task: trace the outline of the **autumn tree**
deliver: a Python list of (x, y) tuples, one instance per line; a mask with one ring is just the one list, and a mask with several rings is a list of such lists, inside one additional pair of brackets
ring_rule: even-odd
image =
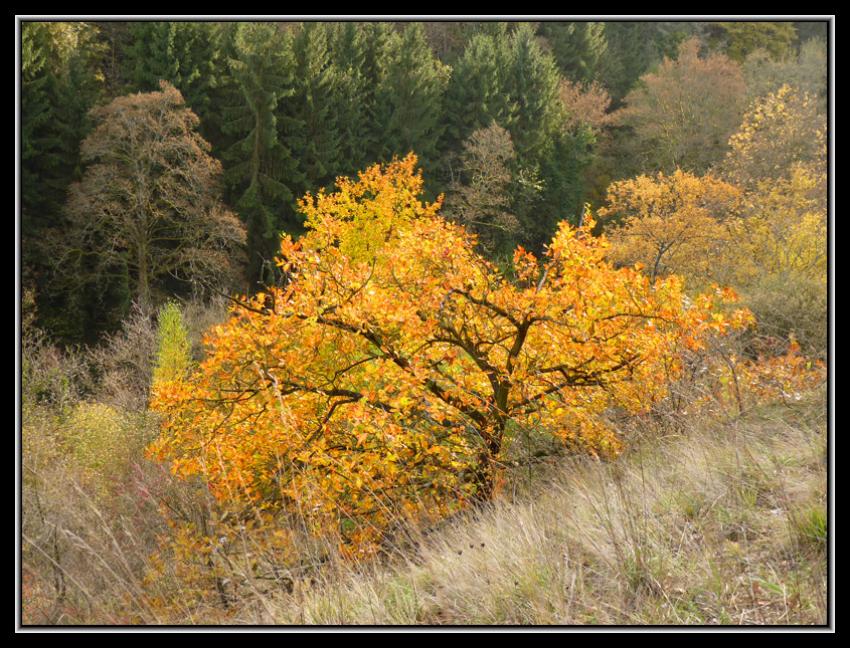
[(686, 41), (680, 46), (677, 59), (666, 58), (656, 71), (642, 76), (640, 86), (627, 95), (624, 108), (618, 113), (618, 123), (632, 131), (625, 138), (627, 152), (631, 151), (639, 166), (634, 171), (663, 171), (670, 174), (678, 167), (694, 173), (702, 173), (725, 155), (728, 140), (739, 124), (744, 110), (746, 87), (740, 66), (723, 55), (715, 53), (700, 57), (700, 41), (694, 38)]
[(660, 172), (656, 177), (643, 176), (613, 183), (609, 187), (605, 206), (599, 212), (600, 217), (610, 220), (611, 259), (619, 264), (632, 265), (640, 262), (652, 278), (675, 273), (701, 284), (708, 280), (726, 280), (724, 257), (727, 247), (736, 244), (734, 230), (730, 226), (736, 215), (736, 206), (741, 193), (737, 188), (710, 175), (701, 177), (678, 170), (668, 176)]
[(735, 22), (719, 22), (712, 25), (713, 34), (711, 40), (718, 46), (723, 48), (728, 56), (735, 61), (742, 62), (749, 54), (758, 49), (768, 51), (771, 57), (778, 60), (784, 58), (790, 54), (797, 40), (796, 29), (793, 22), (775, 22), (761, 21), (757, 22), (737, 21)]
[(283, 238), (279, 263), (290, 281), (235, 307), (230, 320), (209, 332), (207, 357), (190, 378), (158, 384), (152, 406), (164, 416), (161, 436), (150, 450), (181, 476), (203, 475), (217, 498), (234, 506), (240, 502), (301, 517), (315, 533), (339, 533), (350, 552), (367, 551), (396, 520), (442, 515), (468, 502), (491, 499), (497, 487), (500, 463), (509, 440), (509, 425), (554, 435), (575, 450), (600, 455), (615, 454), (621, 443), (603, 416), (612, 405), (640, 412), (665, 394), (663, 375), (677, 375), (679, 345), (699, 348), (703, 334), (747, 321), (743, 312), (728, 320), (713, 312), (714, 296), (701, 295), (686, 305), (679, 278), (651, 280), (633, 268), (614, 269), (605, 259), (607, 241), (591, 236), (592, 217), (579, 230), (562, 223), (542, 259), (516, 249), (511, 282), (474, 251), (474, 241), (464, 229), (439, 217), (439, 204), (421, 203), (422, 177), (414, 171), (414, 156), (384, 167), (374, 166), (354, 180), (339, 179), (336, 193), (307, 196), (302, 202), (308, 231), (299, 241)]
[(464, 144), (464, 151), (461, 158), (461, 171), (464, 178), (451, 186), (446, 209), (447, 215), (478, 234), (481, 245), (491, 255), (504, 250), (517, 238), (521, 224), (512, 211), (513, 202), (512, 185), (516, 156), (510, 134), (494, 122), (487, 128), (474, 131)]
[(792, 166), (787, 177), (775, 180), (769, 179), (760, 181), (754, 191), (749, 193), (745, 210), (750, 246), (748, 252), (751, 261), (758, 269), (754, 274), (763, 272), (776, 273), (792, 270), (821, 280), (824, 290), (827, 274), (827, 207), (826, 180), (822, 169), (799, 163)]
[(730, 139), (730, 150), (720, 169), (725, 178), (745, 189), (740, 238), (734, 265), (742, 276), (738, 287), (759, 319), (760, 332), (786, 340), (793, 333), (808, 354), (825, 355), (827, 336), (827, 240), (828, 204), (826, 119), (822, 98), (783, 84), (779, 89), (755, 101), (739, 129)]
[(609, 110), (611, 103), (611, 98), (609, 94), (599, 83), (593, 82), (585, 84), (562, 80), (559, 87), (559, 95), (566, 114), (565, 125), (572, 132), (576, 132), (582, 128), (588, 128), (597, 133), (611, 123), (611, 117)]
[(827, 156), (826, 137), (826, 115), (820, 111), (820, 101), (813, 95), (799, 91), (786, 84), (774, 92), (756, 101), (744, 116), (742, 124), (729, 140), (730, 149), (722, 165), (723, 175), (744, 186), (752, 186), (760, 180), (787, 178), (793, 165), (802, 163), (816, 166), (825, 172)]
[(170, 278), (201, 285), (226, 283), (237, 269), (234, 263), (244, 239), (244, 231), (238, 220), (220, 201), (220, 164), (209, 155), (209, 145), (196, 132), (198, 118), (185, 106), (181, 93), (164, 81), (160, 91), (120, 97), (91, 112), (98, 125), (82, 143), (82, 158), (88, 165), (82, 180), (71, 187), (66, 210), (72, 224), (63, 258), (66, 271), (74, 274), (84, 262), (93, 260), (99, 269), (124, 265), (132, 279), (132, 293), (143, 303), (151, 303), (153, 291)]
[(827, 180), (825, 165), (793, 163), (786, 176), (778, 178), (764, 178), (752, 184), (746, 194), (737, 244), (729, 261), (737, 270), (739, 290), (759, 322), (759, 332), (786, 341), (793, 335), (807, 354), (824, 357), (826, 353), (828, 301), (827, 283), (828, 271), (827, 262), (828, 240)]

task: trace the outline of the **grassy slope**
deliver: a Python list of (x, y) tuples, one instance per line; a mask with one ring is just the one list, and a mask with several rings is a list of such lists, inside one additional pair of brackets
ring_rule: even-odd
[(826, 621), (826, 417), (822, 395), (791, 406), (777, 405), (753, 412), (733, 423), (691, 422), (687, 435), (642, 440), (618, 462), (608, 464), (576, 459), (558, 462), (527, 492), (502, 501), (492, 508), (419, 540), (418, 550), (402, 553), (383, 566), (339, 567), (317, 582), (296, 584), (293, 592), (268, 599), (254, 611), (243, 610), (244, 621), (266, 623), (381, 624), (818, 624)]

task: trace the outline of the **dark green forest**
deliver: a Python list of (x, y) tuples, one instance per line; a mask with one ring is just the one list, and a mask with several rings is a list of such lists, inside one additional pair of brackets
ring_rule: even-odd
[[(142, 292), (130, 247), (102, 232), (81, 234), (81, 225), (68, 208), (69, 187), (80, 182), (99, 155), (80, 146), (98, 124), (94, 110), (121, 96), (159, 90), (160, 80), (173, 84), (199, 119), (197, 129), (224, 170), (219, 181), (222, 199), (247, 227), (247, 243), (234, 281), (212, 288), (252, 292), (276, 280), (272, 265), (279, 232), (300, 233), (302, 218), (295, 201), (306, 192), (332, 186), (334, 179), (414, 150), (424, 171), (428, 198), (445, 195), (445, 211), (461, 220), (473, 211), (484, 249), (495, 259), (509, 256), (517, 243), (538, 252), (563, 218), (577, 223), (585, 201), (598, 207), (609, 182), (641, 172), (671, 171), (677, 166), (700, 173), (723, 158), (728, 132), (705, 120), (702, 133), (689, 133), (679, 160), (648, 153), (660, 136), (637, 111), (648, 100), (640, 80), (667, 57), (675, 59), (682, 42), (697, 36), (703, 56), (721, 52), (766, 92), (782, 65), (823, 95), (826, 81), (810, 60), (813, 42), (825, 50), (825, 23), (706, 23), (638, 22), (230, 23), (172, 22), (26, 22), (21, 25), (22, 285), (32, 293), (39, 324), (61, 343), (92, 342), (101, 334), (115, 329)], [(206, 289), (195, 281), (165, 273), (151, 279), (150, 293), (155, 301)], [(737, 96), (724, 107), (733, 130), (740, 121), (745, 99)], [(111, 245), (107, 261), (101, 252)]]

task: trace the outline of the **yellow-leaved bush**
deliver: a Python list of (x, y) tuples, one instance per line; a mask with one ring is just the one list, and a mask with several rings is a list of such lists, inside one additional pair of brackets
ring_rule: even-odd
[(297, 241), (283, 237), (279, 264), (286, 277), (284, 285), (243, 300), (226, 323), (212, 329), (206, 338), (207, 356), (190, 377), (156, 384), (151, 407), (163, 415), (162, 434), (149, 450), (181, 476), (201, 475), (218, 499), (298, 516), (314, 534), (338, 534), (349, 553), (369, 552), (400, 519), (439, 518), (470, 502), (492, 498), (510, 424), (550, 432), (577, 451), (612, 457), (622, 445), (604, 417), (611, 407), (643, 412), (666, 394), (666, 380), (681, 370), (679, 349), (698, 349), (707, 334), (721, 334), (751, 322), (746, 310), (721, 316), (717, 307), (734, 296), (720, 289), (688, 300), (677, 276), (651, 280), (633, 267), (615, 269), (607, 259), (608, 241), (590, 234), (595, 222), (588, 213), (579, 229), (562, 222), (543, 258), (517, 248), (511, 281), (475, 251), (474, 235), (439, 216), (439, 203), (421, 202), (422, 180), (412, 156), (366, 170), (356, 180), (338, 179), (336, 191), (302, 199), (308, 232)]
[(683, 276), (692, 284), (703, 284), (712, 280), (726, 282), (729, 265), (723, 262), (730, 248), (736, 244), (735, 217), (742, 191), (736, 187), (710, 174), (699, 176), (677, 169), (671, 174), (658, 173), (656, 177), (642, 176), (612, 183), (607, 190), (606, 206), (599, 210), (600, 216), (613, 222), (614, 227), (610, 233), (613, 244), (610, 257), (615, 263), (630, 265), (641, 263), (652, 277), (674, 273)]

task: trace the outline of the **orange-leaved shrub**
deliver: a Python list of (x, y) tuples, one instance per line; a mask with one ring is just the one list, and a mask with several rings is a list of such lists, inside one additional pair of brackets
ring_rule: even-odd
[(202, 475), (218, 500), (296, 517), (313, 533), (338, 536), (345, 551), (356, 554), (373, 550), (398, 521), (440, 518), (471, 502), (488, 500), (494, 493), (511, 426), (548, 431), (573, 449), (599, 456), (615, 456), (622, 444), (605, 417), (612, 408), (641, 413), (666, 394), (666, 382), (658, 376), (674, 376), (681, 370), (680, 349), (700, 349), (706, 334), (722, 334), (751, 322), (743, 309), (721, 314), (718, 306), (732, 295), (720, 290), (687, 299), (678, 276), (652, 280), (633, 267), (615, 268), (606, 258), (608, 241), (592, 235), (593, 219), (588, 213), (579, 229), (563, 222), (541, 259), (518, 247), (510, 280), (476, 251), (474, 235), (439, 216), (440, 203), (421, 202), (422, 180), (412, 156), (365, 170), (356, 180), (338, 179), (336, 191), (306, 196), (301, 202), (308, 232), (298, 241), (283, 237), (279, 262), (286, 283), (240, 301), (227, 322), (209, 331), (206, 357), (190, 376), (155, 384), (151, 407), (163, 416), (161, 435), (149, 450), (181, 476)]

